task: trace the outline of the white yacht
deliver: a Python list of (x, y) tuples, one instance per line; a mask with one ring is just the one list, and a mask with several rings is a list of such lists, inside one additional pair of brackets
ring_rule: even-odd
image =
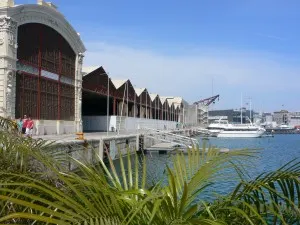
[(216, 123), (213, 123), (208, 126), (208, 130), (210, 131), (212, 136), (220, 137), (225, 138), (255, 138), (260, 137), (264, 134), (266, 130), (260, 126), (254, 125), (249, 119), (250, 123), (248, 124), (231, 124), (221, 119)]
[(216, 137), (217, 137), (218, 134), (227, 127), (228, 127), (228, 122), (227, 120), (223, 120), (222, 116), (220, 119), (215, 121), (208, 126), (207, 129), (208, 129), (211, 136)]

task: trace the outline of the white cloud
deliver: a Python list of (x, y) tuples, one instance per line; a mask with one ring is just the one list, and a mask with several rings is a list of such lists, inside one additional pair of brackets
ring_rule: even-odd
[(182, 96), (189, 101), (193, 101), (202, 98), (210, 96), (212, 92), (212, 78), (214, 81), (214, 93), (219, 93), (229, 99), (224, 102), (229, 105), (230, 98), (236, 98), (235, 106), (238, 102), (241, 91), (258, 96), (260, 95), (268, 101), (272, 99), (270, 95), (268, 100), (267, 93), (271, 94), (281, 92), (286, 92), (291, 89), (299, 88), (300, 78), (298, 75), (300, 71), (300, 67), (293, 63), (289, 63), (289, 59), (279, 57), (271, 54), (261, 52), (246, 52), (238, 51), (209, 49), (193, 51), (190, 55), (186, 49), (182, 54), (170, 55), (160, 53), (159, 50), (155, 51), (147, 49), (141, 49), (118, 45), (103, 43), (86, 43), (88, 51), (85, 60), (85, 66), (102, 65), (112, 78), (129, 78), (133, 84), (139, 87), (146, 87), (150, 92), (157, 93), (164, 95)]

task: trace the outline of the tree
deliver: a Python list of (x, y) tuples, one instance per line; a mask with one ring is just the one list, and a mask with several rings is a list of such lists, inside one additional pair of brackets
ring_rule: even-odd
[[(236, 150), (222, 155), (218, 149), (204, 146), (187, 151), (187, 156), (179, 151), (172, 156), (172, 167), (166, 166), (165, 179), (168, 183), (159, 182), (154, 185), (150, 186), (146, 175), (147, 168), (146, 159), (143, 155), (140, 160), (137, 154), (132, 155), (128, 154), (118, 162), (121, 169), (117, 171), (114, 161), (109, 158), (109, 165), (106, 165), (98, 155), (99, 164), (92, 165), (72, 159), (79, 166), (77, 171), (66, 171), (61, 164), (61, 159), (66, 156), (58, 154), (53, 158), (53, 152), (49, 153), (48, 149), (53, 149), (53, 145), (45, 142), (28, 139), (3, 131), (0, 135), (0, 143), (2, 143), (2, 150), (9, 154), (10, 160), (17, 170), (2, 168), (0, 175), (0, 223), (19, 224), (126, 224), (247, 224), (297, 224), (299, 217), (299, 162), (295, 160), (273, 172), (261, 175), (251, 180), (245, 174), (244, 167), (249, 159), (254, 158), (257, 150)], [(233, 192), (209, 202), (202, 198), (203, 192), (213, 184), (221, 179), (231, 179), (237, 177), (239, 181)], [(32, 169), (37, 163), (43, 167), (43, 173)], [(26, 160), (20, 160), (19, 154), (24, 154)], [(232, 170), (231, 174), (223, 171)]]

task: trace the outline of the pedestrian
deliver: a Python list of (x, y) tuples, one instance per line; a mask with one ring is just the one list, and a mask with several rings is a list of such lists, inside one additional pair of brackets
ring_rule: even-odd
[(28, 120), (27, 115), (24, 115), (23, 119), (22, 130), (22, 134), (25, 134), (26, 133), (26, 129)]
[(17, 125), (19, 134), (22, 134), (23, 122), (22, 118), (19, 118), (18, 122), (17, 120)]
[(30, 116), (29, 116), (27, 121), (26, 128), (26, 136), (28, 137), (32, 137), (33, 130), (34, 124), (34, 123)]

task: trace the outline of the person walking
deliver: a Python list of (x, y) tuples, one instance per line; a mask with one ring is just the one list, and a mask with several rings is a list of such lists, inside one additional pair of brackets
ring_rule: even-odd
[(22, 130), (22, 134), (25, 134), (26, 132), (27, 124), (28, 120), (27, 115), (24, 115), (23, 119)]
[(28, 137), (32, 137), (33, 130), (34, 124), (34, 123), (30, 116), (29, 117), (27, 121), (26, 128), (26, 136)]

